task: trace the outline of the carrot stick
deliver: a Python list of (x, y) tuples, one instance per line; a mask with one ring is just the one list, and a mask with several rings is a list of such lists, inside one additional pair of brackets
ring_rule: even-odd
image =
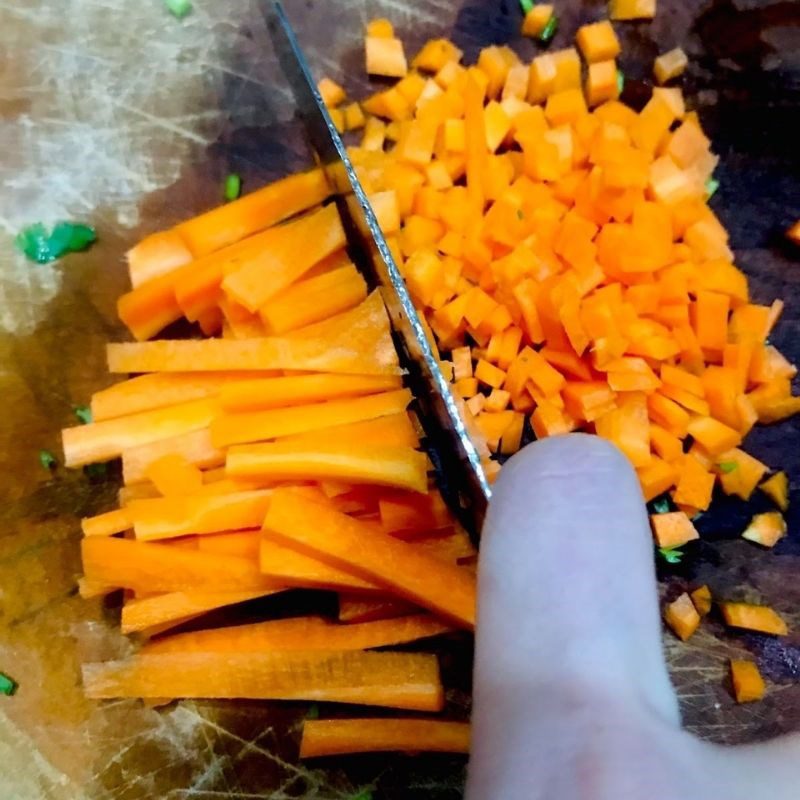
[(227, 531), (214, 534), (209, 534), (197, 537), (197, 547), (201, 552), (217, 553), (251, 559), (257, 562), (259, 554), (261, 535), (259, 530), (246, 531)]
[(322, 373), (316, 374), (277, 377), (233, 382), (222, 387), (220, 393), (220, 405), (223, 410), (229, 412), (247, 412), (333, 399), (340, 397), (354, 397), (373, 394), (402, 387), (402, 379), (397, 376), (367, 375), (348, 375)]
[(179, 233), (196, 257), (218, 250), (316, 205), (330, 195), (330, 189), (323, 171), (318, 168), (309, 171), (289, 176), (231, 202), (213, 209), (177, 226), (174, 230)]
[(135, 288), (164, 274), (171, 272), (193, 260), (192, 253), (178, 232), (174, 230), (152, 233), (127, 252), (126, 256), (131, 284)]
[(306, 650), (364, 650), (392, 645), (399, 645), (454, 631), (453, 627), (429, 615), (418, 615), (345, 626), (317, 617), (299, 617), (178, 634), (151, 642), (143, 648), (142, 653), (195, 652), (266, 653), (275, 651)]
[(417, 550), (413, 547), (334, 510), (329, 503), (311, 501), (308, 496), (291, 489), (277, 489), (273, 493), (264, 523), (265, 536), (294, 547), (303, 552), (316, 553), (336, 564), (359, 573), (368, 579), (378, 581), (400, 595), (468, 628), (474, 627), (475, 609), (475, 581), (462, 569), (442, 562)]
[(203, 484), (202, 473), (197, 467), (191, 464), (181, 454), (166, 454), (147, 466), (145, 473), (146, 477), (152, 482), (160, 494), (166, 497), (171, 496), (192, 495), (201, 491)]
[(330, 701), (427, 711), (440, 711), (443, 705), (443, 691), (436, 657), (432, 655), (390, 652), (297, 652), (287, 653), (169, 653), (135, 656), (125, 661), (85, 664), (82, 670), (86, 696), (92, 699), (109, 699), (122, 697), (227, 698)]
[(417, 608), (410, 604), (395, 599), (391, 597), (379, 598), (367, 597), (355, 594), (341, 593), (339, 597), (339, 609), (338, 620), (343, 623), (364, 623), (379, 620), (405, 616), (416, 612)]
[(282, 369), (377, 375), (400, 375), (397, 356), (391, 337), (385, 309), (378, 293), (374, 291), (361, 305), (332, 319), (300, 330), (283, 337), (269, 337), (251, 340), (159, 340), (148, 342), (110, 344), (107, 348), (109, 370), (117, 373), (246, 370), (271, 370)]
[(84, 536), (90, 537), (97, 536), (110, 536), (130, 530), (132, 526), (132, 522), (130, 515), (126, 509), (120, 508), (92, 517), (82, 519), (81, 526)]
[(149, 482), (143, 482), (129, 486), (124, 486), (120, 488), (117, 495), (119, 504), (122, 508), (126, 506), (133, 500), (159, 497), (160, 494), (153, 484)]
[(214, 447), (211, 442), (210, 431), (206, 428), (199, 430), (126, 449), (122, 453), (123, 479), (126, 484), (137, 484), (146, 480), (146, 472), (149, 465), (165, 455), (177, 454), (185, 458), (187, 462), (203, 469), (224, 465), (225, 456), (224, 452)]
[(185, 591), (232, 592), (277, 590), (282, 588), (260, 574), (257, 564), (250, 560), (217, 554), (115, 538), (93, 537), (83, 539), (81, 545), (84, 574), (89, 582), (131, 589), (144, 594)]
[(115, 419), (64, 429), (62, 435), (65, 462), (70, 468), (120, 457), (124, 450), (153, 443), (206, 428), (214, 417), (217, 407), (215, 401), (207, 398), (130, 415)]
[(300, 751), (300, 758), (308, 758), (369, 752), (429, 752), (468, 753), (470, 742), (470, 723), (425, 719), (401, 719), (377, 718), (364, 719), (307, 720), (304, 723)]
[(375, 446), (398, 447), (419, 447), (419, 438), (407, 412), (401, 412), (370, 420), (329, 427), (313, 431), (282, 437), (280, 441), (300, 444), (307, 443), (323, 442), (330, 445), (355, 441)]
[(102, 597), (119, 590), (120, 586), (115, 586), (96, 581), (92, 581), (83, 577), (78, 579), (78, 589), (80, 597), (84, 599), (91, 599), (97, 597)]
[(319, 430), (337, 425), (359, 422), (405, 411), (413, 396), (407, 388), (379, 394), (358, 398), (239, 414), (222, 414), (215, 419), (211, 427), (212, 444), (219, 447), (268, 439)]
[(227, 275), (222, 282), (223, 292), (253, 313), (281, 291), (294, 283), (316, 264), (345, 246), (346, 239), (336, 204), (331, 204), (317, 211), (281, 226), (271, 229), (272, 237), (261, 258)]
[(775, 635), (788, 635), (788, 627), (782, 618), (771, 607), (755, 605), (747, 603), (723, 602), (719, 604), (726, 624), (732, 627), (752, 630)]
[(427, 459), (425, 454), (410, 448), (377, 448), (371, 445), (347, 444), (306, 444), (277, 442), (233, 447), (227, 453), (226, 468), (228, 475), (236, 478), (269, 480), (340, 479), (352, 482), (388, 486), (422, 492), (427, 491)]
[(193, 373), (186, 373), (152, 374), (142, 375), (116, 384), (92, 395), (91, 405), (92, 419), (96, 422), (149, 410), (214, 396), (218, 394), (225, 385), (255, 378), (252, 372), (219, 372)]
[(267, 489), (224, 494), (167, 497), (132, 501), (126, 509), (132, 520), (137, 540), (145, 541), (177, 537), (195, 534), (204, 534), (230, 530), (256, 528), (261, 525), (269, 503), (270, 493)]
[(123, 633), (150, 632), (156, 629), (165, 630), (165, 626), (172, 627), (209, 611), (243, 602), (273, 593), (276, 590), (260, 590), (216, 592), (199, 590), (172, 592), (130, 601), (123, 606), (121, 614), (121, 629)]

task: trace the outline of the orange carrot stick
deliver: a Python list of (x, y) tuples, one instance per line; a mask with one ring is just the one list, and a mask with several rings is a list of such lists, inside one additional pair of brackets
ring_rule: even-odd
[(239, 414), (222, 414), (215, 419), (211, 427), (212, 443), (218, 447), (234, 444), (251, 442), (319, 430), (337, 425), (359, 422), (405, 411), (412, 398), (410, 391), (405, 388), (394, 391), (358, 398)]
[(363, 483), (394, 487), (419, 492), (427, 491), (427, 455), (410, 448), (377, 448), (371, 445), (347, 444), (306, 444), (275, 442), (233, 447), (227, 453), (226, 468), (228, 475), (235, 478), (270, 480), (342, 479), (358, 484)]
[(453, 627), (429, 615), (417, 615), (393, 619), (345, 626), (317, 617), (299, 617), (178, 634), (153, 641), (143, 648), (142, 653), (195, 652), (263, 653), (294, 650), (364, 650), (392, 645), (399, 645), (454, 631)]
[(212, 399), (202, 399), (163, 408), (159, 408), (105, 421), (64, 429), (62, 435), (65, 462), (70, 468), (120, 457), (124, 451), (137, 446), (146, 445), (183, 434), (194, 432), (208, 427), (217, 410), (216, 402)]
[(442, 562), (388, 535), (380, 533), (364, 523), (337, 512), (329, 503), (311, 501), (308, 496), (291, 489), (276, 489), (273, 494), (264, 524), (265, 536), (309, 553), (317, 553), (334, 563), (356, 571), (368, 579), (378, 581), (404, 597), (469, 628), (474, 627), (475, 607), (475, 581), (462, 569)]
[(260, 590), (217, 592), (199, 589), (190, 591), (177, 591), (129, 601), (123, 606), (121, 614), (121, 629), (123, 633), (150, 633), (156, 630), (162, 631), (212, 610), (244, 602), (274, 593), (276, 590)]
[(300, 749), (300, 758), (308, 758), (369, 752), (388, 752), (392, 751), (425, 752), (468, 753), (470, 742), (470, 723), (425, 719), (399, 719), (378, 718), (364, 719), (305, 720)]
[(146, 594), (184, 591), (233, 592), (277, 590), (282, 588), (262, 575), (253, 561), (241, 558), (172, 547), (162, 544), (145, 543), (115, 538), (94, 537), (82, 539), (81, 548), (85, 577), (91, 582), (132, 589), (136, 592)]
[(345, 246), (346, 239), (337, 207), (332, 204), (312, 213), (274, 229), (269, 244), (264, 250), (261, 258), (227, 275), (222, 282), (223, 292), (253, 313), (281, 291), (294, 283), (316, 264)]
[(196, 257), (218, 250), (316, 205), (324, 200), (331, 192), (323, 171), (317, 168), (309, 171), (292, 175), (248, 194), (234, 201), (218, 207), (176, 226), (177, 231)]
[(198, 493), (203, 485), (202, 473), (197, 467), (191, 464), (181, 454), (169, 454), (163, 456), (146, 467), (145, 475), (153, 484), (161, 495), (168, 496), (192, 495)]
[(367, 375), (348, 375), (321, 373), (305, 375), (275, 377), (256, 380), (245, 380), (228, 384), (222, 387), (220, 393), (220, 406), (225, 412), (248, 412), (333, 399), (340, 397), (356, 397), (402, 388), (402, 379), (397, 376)]
[(209, 534), (197, 537), (197, 549), (203, 552), (217, 553), (251, 559), (257, 562), (259, 553), (261, 534), (259, 530), (247, 530), (245, 531), (227, 531), (214, 534)]
[(185, 458), (187, 462), (203, 469), (224, 465), (225, 453), (212, 445), (209, 429), (203, 429), (123, 450), (122, 455), (123, 475), (124, 481), (127, 485), (140, 483), (146, 480), (146, 470), (152, 463), (165, 455), (177, 454)]
[(719, 604), (726, 624), (732, 627), (739, 628), (777, 635), (787, 635), (788, 627), (782, 618), (771, 607), (755, 605), (747, 603), (723, 602)]
[(126, 509), (123, 508), (110, 511), (93, 517), (85, 518), (81, 521), (81, 526), (84, 536), (90, 537), (97, 536), (109, 536), (130, 530), (132, 526), (132, 522), (130, 515)]
[(83, 665), (83, 677), (86, 696), (92, 699), (108, 699), (122, 697), (163, 698), (228, 698), (330, 701), (438, 712), (443, 707), (443, 691), (436, 657), (432, 655), (390, 652), (297, 652), (288, 653), (170, 653), (135, 656), (127, 660)]
[(419, 447), (419, 436), (407, 412), (401, 412), (370, 420), (335, 426), (313, 431), (282, 437), (280, 441), (300, 444), (322, 442), (329, 444), (345, 443), (354, 441), (375, 446), (398, 447)]
[(174, 230), (152, 233), (128, 251), (126, 255), (131, 284), (135, 288), (164, 274), (171, 272), (193, 260), (192, 253), (178, 232)]
[(412, 605), (390, 597), (375, 597), (344, 593), (339, 594), (339, 609), (338, 620), (343, 623), (361, 623), (404, 616), (415, 613), (419, 610)]
[(736, 701), (740, 703), (752, 702), (762, 699), (766, 691), (766, 686), (756, 664), (750, 661), (731, 659), (730, 665), (732, 682)]

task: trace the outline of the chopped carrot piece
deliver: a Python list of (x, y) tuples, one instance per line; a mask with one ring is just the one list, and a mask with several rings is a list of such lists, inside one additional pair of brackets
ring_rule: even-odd
[(403, 78), (408, 72), (408, 65), (401, 40), (393, 37), (367, 35), (365, 40), (366, 68), (368, 74), (388, 77)]
[(300, 758), (308, 758), (369, 752), (411, 751), (420, 752), (468, 753), (470, 741), (470, 723), (423, 719), (380, 719), (354, 719), (308, 720), (304, 721), (300, 750)]
[(152, 481), (159, 493), (166, 497), (170, 496), (191, 495), (200, 491), (203, 484), (202, 472), (179, 453), (163, 455), (148, 465), (145, 470), (145, 477)]
[(681, 511), (651, 515), (650, 519), (655, 539), (659, 548), (675, 548), (683, 545), (690, 541), (699, 539), (699, 535), (688, 516)]
[(656, 11), (656, 0), (610, 0), (609, 7), (609, 14), (612, 20), (629, 20), (654, 18)]
[(126, 485), (139, 484), (146, 480), (146, 471), (150, 464), (166, 455), (180, 455), (190, 463), (203, 469), (217, 467), (224, 464), (225, 455), (223, 451), (215, 448), (211, 442), (209, 430), (207, 428), (126, 449), (122, 451), (123, 478)]
[(764, 697), (766, 690), (765, 684), (756, 664), (750, 661), (730, 659), (731, 678), (736, 702), (741, 704), (760, 700)]
[(232, 698), (333, 701), (426, 711), (439, 711), (443, 705), (443, 692), (436, 657), (432, 655), (390, 652), (337, 651), (313, 653), (167, 653), (135, 656), (127, 660), (85, 664), (83, 668), (83, 680), (87, 696), (95, 700), (123, 697)]
[(691, 598), (700, 617), (704, 617), (709, 614), (712, 606), (712, 596), (710, 588), (706, 585), (702, 585), (690, 593)]
[(780, 471), (762, 483), (758, 487), (773, 500), (778, 507), (784, 512), (788, 511), (789, 503), (789, 485), (788, 478), (785, 472)]
[(743, 538), (769, 548), (773, 547), (782, 538), (786, 535), (787, 531), (786, 521), (780, 512), (767, 512), (754, 516), (746, 529), (742, 534)]
[(325, 105), (330, 109), (332, 109), (342, 104), (346, 97), (346, 93), (343, 87), (331, 79), (324, 76), (317, 84), (317, 88)]
[(736, 495), (745, 500), (749, 500), (761, 480), (767, 471), (766, 465), (738, 448), (719, 454), (716, 458), (719, 481), (724, 492), (729, 495)]
[(710, 417), (697, 417), (691, 420), (687, 428), (688, 433), (698, 442), (699, 442), (710, 455), (716, 456), (738, 445), (742, 441), (739, 432)]
[(536, 3), (525, 15), (521, 31), (523, 36), (535, 38), (540, 36), (547, 26), (554, 14), (554, 7), (552, 4)]
[(700, 510), (706, 510), (710, 504), (715, 479), (713, 474), (705, 469), (695, 456), (686, 453), (678, 465), (677, 478), (677, 485), (672, 497), (676, 503), (690, 506)]
[(620, 53), (621, 47), (610, 21), (604, 20), (596, 23), (584, 25), (579, 29), (576, 35), (576, 42), (585, 59), (590, 63), (614, 59)]
[(684, 51), (679, 47), (660, 55), (655, 60), (653, 69), (656, 80), (659, 84), (663, 84), (672, 79), (682, 74), (688, 64), (688, 59)]
[(619, 93), (618, 80), (618, 71), (616, 62), (612, 59), (593, 62), (589, 64), (586, 85), (586, 100), (589, 106), (595, 106), (603, 102), (616, 99)]
[(726, 624), (731, 627), (738, 628), (776, 635), (788, 635), (788, 627), (782, 618), (770, 607), (736, 602), (723, 602), (719, 604)]
[(383, 38), (394, 38), (394, 28), (392, 24), (388, 19), (382, 18), (377, 18), (367, 23), (366, 32), (367, 36)]
[(675, 600), (666, 606), (664, 614), (665, 620), (674, 633), (683, 641), (688, 640), (699, 626), (701, 618), (688, 593), (683, 593)]

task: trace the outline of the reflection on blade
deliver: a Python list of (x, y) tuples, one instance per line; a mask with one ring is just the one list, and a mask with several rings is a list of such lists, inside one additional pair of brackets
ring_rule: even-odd
[(442, 373), (410, 297), (344, 146), (317, 91), (308, 66), (282, 8), (278, 0), (261, 0), (261, 6), (283, 71), (292, 91), (309, 139), (337, 191), (339, 205), (354, 260), (373, 283), (382, 287), (384, 298), (394, 327), (396, 342), (422, 413), (422, 423), (430, 443), (430, 454), (436, 465), (443, 495), (473, 534), (479, 533), (491, 492), (476, 449), (469, 436), (448, 383)]

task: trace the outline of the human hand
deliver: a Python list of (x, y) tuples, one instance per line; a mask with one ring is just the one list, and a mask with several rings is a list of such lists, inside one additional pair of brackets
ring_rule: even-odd
[(651, 532), (636, 475), (622, 453), (598, 437), (577, 434), (544, 440), (524, 449), (504, 467), (495, 488), (481, 543), (475, 671), (472, 753), (466, 797), (470, 800), (680, 800), (693, 797), (708, 800), (796, 800), (800, 795), (800, 736), (785, 737), (763, 745), (728, 748), (701, 741), (681, 729), (677, 700), (663, 658)]

